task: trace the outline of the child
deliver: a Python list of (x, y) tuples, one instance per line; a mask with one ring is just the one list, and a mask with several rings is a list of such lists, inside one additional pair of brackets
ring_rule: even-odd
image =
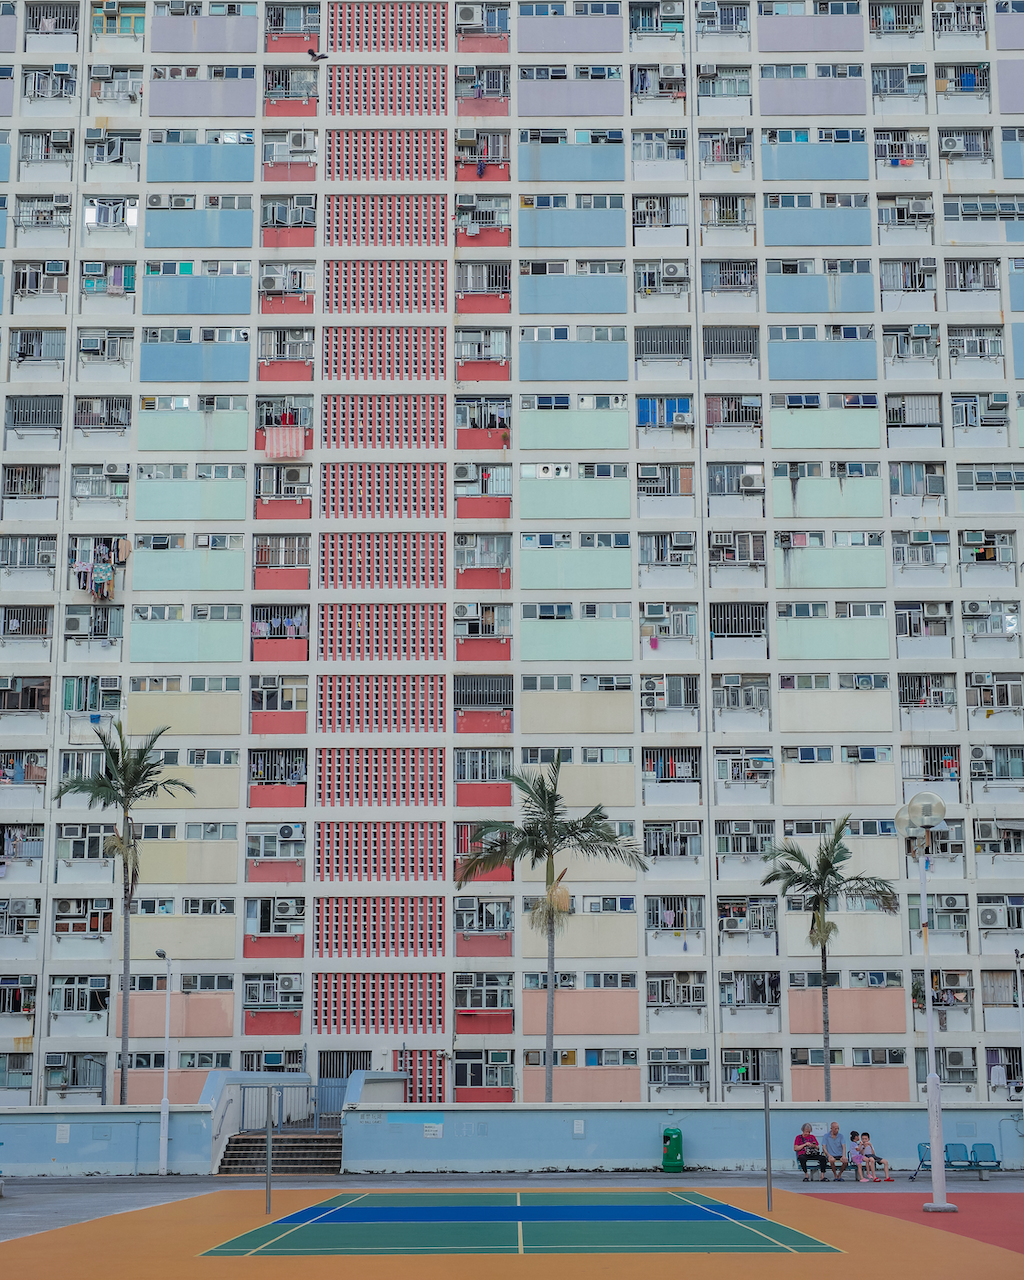
[(860, 1142), (860, 1134), (856, 1131), (851, 1131), (849, 1145), (850, 1160), (853, 1165), (856, 1183), (866, 1180), (863, 1175), (864, 1163), (864, 1157)]
[(895, 1181), (891, 1178), (887, 1161), (877, 1156), (870, 1141), (870, 1134), (864, 1131), (861, 1135), (860, 1147), (867, 1171), (869, 1180), (876, 1182), (884, 1181), (876, 1176), (876, 1161), (883, 1166), (885, 1176), (884, 1180), (888, 1182)]

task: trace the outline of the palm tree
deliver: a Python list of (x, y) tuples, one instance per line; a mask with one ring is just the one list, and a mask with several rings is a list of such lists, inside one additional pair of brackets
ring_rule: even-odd
[(644, 871), (648, 865), (631, 840), (617, 836), (602, 806), (596, 806), (580, 818), (569, 819), (558, 785), (561, 762), (559, 751), (549, 769), (509, 774), (509, 779), (521, 794), (522, 823), (488, 821), (475, 825), (472, 841), (479, 848), (461, 865), (458, 887), (489, 871), (526, 861), (533, 868), (544, 865), (546, 894), (530, 914), (531, 925), (547, 937), (545, 1101), (552, 1102), (555, 969), (555, 937), (570, 912), (569, 896), (561, 885), (567, 866), (556, 874), (556, 858), (561, 854), (618, 862)]
[(889, 914), (898, 911), (898, 897), (890, 881), (882, 877), (844, 874), (843, 866), (853, 855), (844, 842), (850, 820), (848, 814), (838, 820), (831, 834), (822, 838), (813, 864), (797, 842), (788, 839), (762, 854), (772, 868), (762, 879), (764, 885), (778, 884), (783, 897), (795, 895), (803, 897), (805, 910), (811, 913), (809, 942), (820, 949), (823, 1041), (824, 1089), (826, 1103), (831, 1101), (829, 993), (827, 970), (828, 948), (838, 932), (838, 925), (827, 918), (830, 910), (836, 911), (840, 894), (863, 898)]
[(139, 876), (139, 853), (131, 812), (141, 801), (154, 798), (162, 792), (172, 795), (178, 789), (194, 796), (193, 788), (179, 779), (163, 777), (163, 761), (153, 757), (154, 748), (169, 726), (158, 727), (136, 746), (130, 745), (119, 722), (115, 722), (116, 739), (105, 729), (94, 730), (103, 748), (104, 766), (102, 771), (89, 777), (66, 778), (59, 786), (54, 799), (72, 794), (87, 795), (90, 809), (96, 806), (119, 810), (122, 824), (104, 842), (104, 854), (121, 859), (123, 902), (123, 960), (121, 1006), (121, 1046), (120, 1105), (127, 1105), (127, 1083), (129, 1051), (130, 908)]

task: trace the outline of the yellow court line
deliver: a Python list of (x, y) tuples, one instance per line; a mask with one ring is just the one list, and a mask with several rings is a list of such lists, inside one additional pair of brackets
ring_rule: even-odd
[(776, 1246), (787, 1250), (796, 1255), (799, 1251), (781, 1242), (776, 1240), (747, 1223), (738, 1221), (718, 1212), (707, 1205), (689, 1199), (670, 1190), (669, 1194), (694, 1207), (700, 1207), (719, 1216), (722, 1220), (747, 1229), (761, 1236)]
[(283, 1232), (278, 1236), (265, 1242), (253, 1250), (241, 1256), (252, 1256), (272, 1244), (276, 1244), (289, 1234), (306, 1226), (311, 1225), (322, 1218), (327, 1216), (336, 1209), (348, 1207), (360, 1199), (365, 1198), (370, 1193), (363, 1193), (342, 1205), (332, 1204), (325, 1212), (310, 1220), (296, 1225)]
[[(518, 1254), (524, 1255), (523, 1225), (522, 1221), (517, 1222), (518, 1240)], [(521, 1208), (521, 1194), (518, 1190), (516, 1193), (516, 1206)]]

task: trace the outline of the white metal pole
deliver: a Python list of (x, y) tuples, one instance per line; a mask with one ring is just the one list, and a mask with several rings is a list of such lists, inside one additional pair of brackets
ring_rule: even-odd
[(171, 975), (171, 959), (165, 952), (157, 952), (166, 963), (165, 1016), (164, 1041), (163, 1090), (160, 1108), (159, 1159), (159, 1176), (166, 1176), (168, 1169), (169, 1121), (169, 1072), (170, 1048)]
[(924, 1212), (958, 1212), (957, 1207), (946, 1200), (945, 1164), (941, 1107), (941, 1084), (936, 1068), (935, 1036), (933, 1018), (932, 983), (930, 966), (926, 866), (931, 837), (931, 830), (925, 827), (924, 836), (916, 839), (916, 850), (919, 868), (920, 892), (920, 917), (922, 929), (926, 1025), (928, 1050), (927, 1101), (931, 1163), (932, 1201), (923, 1205)]
[[(1015, 953), (1017, 976), (1017, 997), (1020, 1020), (1021, 1048), (1021, 1066), (1022, 1070), (1021, 1089), (1022, 1114), (1024, 1114), (1024, 956), (1020, 950), (1016, 948)], [(1008, 1089), (1008, 1103), (1009, 1101), (1009, 1087)]]
[(772, 1156), (770, 1121), (770, 1086), (766, 1079), (763, 1083), (764, 1099), (765, 1146), (766, 1164), (766, 1192), (767, 1212), (771, 1213), (773, 1209)]

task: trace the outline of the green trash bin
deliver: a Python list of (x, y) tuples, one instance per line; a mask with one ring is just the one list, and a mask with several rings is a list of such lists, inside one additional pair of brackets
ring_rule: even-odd
[(680, 1172), (684, 1171), (681, 1130), (677, 1128), (664, 1128), (663, 1133), (663, 1149), (662, 1168), (664, 1172)]

